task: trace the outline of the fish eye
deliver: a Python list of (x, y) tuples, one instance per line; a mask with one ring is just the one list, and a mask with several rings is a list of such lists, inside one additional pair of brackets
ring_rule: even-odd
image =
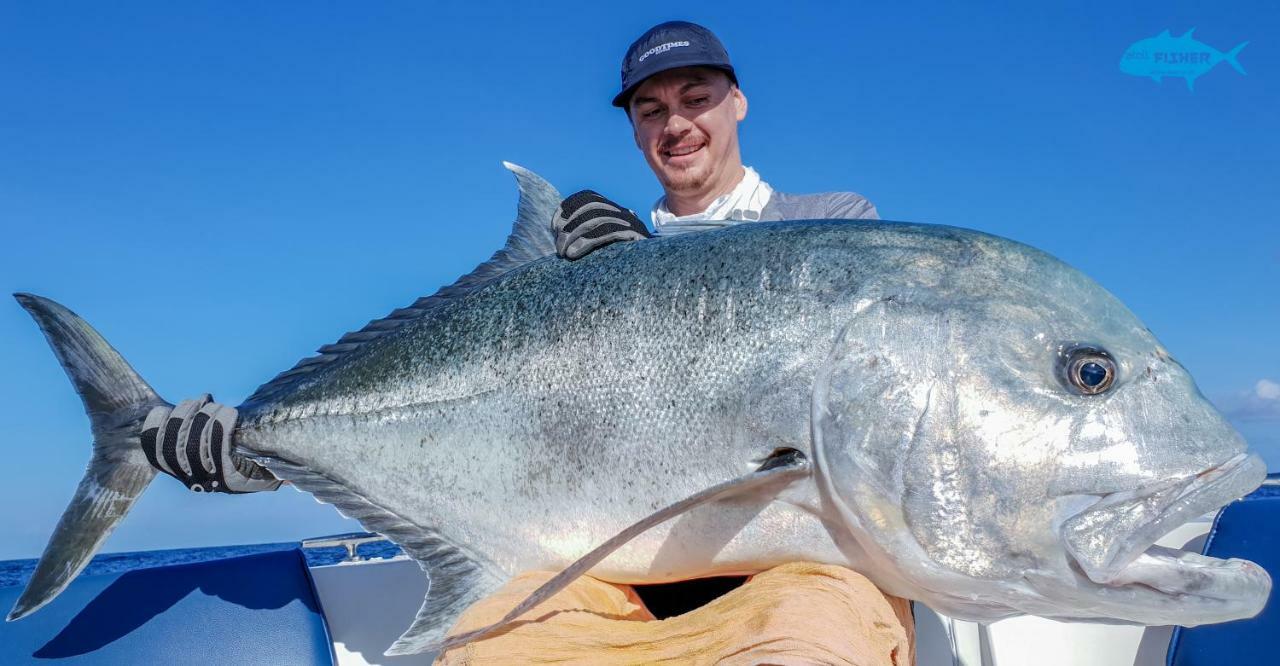
[(1064, 349), (1060, 354), (1060, 375), (1065, 384), (1075, 392), (1084, 395), (1094, 395), (1102, 393), (1111, 388), (1115, 381), (1117, 372), (1116, 363), (1109, 353), (1100, 348), (1087, 346), (1074, 346)]

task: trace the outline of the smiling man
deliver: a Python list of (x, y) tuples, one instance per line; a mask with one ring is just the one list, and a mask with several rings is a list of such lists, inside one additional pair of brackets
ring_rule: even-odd
[[(793, 195), (773, 190), (753, 169), (742, 164), (737, 125), (747, 117), (748, 103), (723, 45), (707, 28), (688, 22), (674, 21), (653, 26), (629, 47), (622, 64), (622, 87), (612, 104), (627, 111), (635, 141), (665, 192), (650, 210), (654, 230), (661, 235), (714, 229), (745, 222), (803, 219), (879, 219), (875, 207), (864, 197), (850, 192)], [(594, 192), (585, 190), (566, 198), (556, 219), (557, 249), (561, 255), (574, 260), (612, 242), (650, 237), (648, 229), (633, 213)]]

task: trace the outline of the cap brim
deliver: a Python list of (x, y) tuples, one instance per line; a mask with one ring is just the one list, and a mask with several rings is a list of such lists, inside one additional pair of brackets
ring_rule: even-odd
[(662, 72), (683, 67), (702, 66), (725, 71), (736, 85), (737, 83), (736, 73), (731, 65), (705, 62), (704, 58), (695, 55), (681, 59), (676, 57), (665, 59), (661, 65), (656, 67), (651, 71), (644, 72), (642, 77), (630, 86), (624, 89), (613, 98), (612, 106), (626, 109), (630, 98), (634, 92), (647, 79)]

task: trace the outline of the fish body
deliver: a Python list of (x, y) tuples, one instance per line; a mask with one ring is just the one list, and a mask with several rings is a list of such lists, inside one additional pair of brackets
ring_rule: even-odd
[[(236, 443), (254, 455), (305, 461), (312, 470), (338, 478), (358, 494), (381, 497), (393, 511), (436, 526), (453, 541), (472, 544), (507, 572), (561, 567), (640, 517), (676, 499), (741, 474), (776, 448), (809, 449), (808, 414), (813, 377), (858, 297), (858, 290), (890, 257), (859, 251), (858, 244), (882, 237), (871, 227), (832, 223), (747, 227), (748, 233), (704, 234), (611, 246), (575, 263), (549, 256), (490, 287), (452, 303), (316, 371), (280, 399), (243, 404)], [(722, 573), (751, 573), (784, 560), (843, 560), (811, 510), (784, 503), (747, 502), (729, 512), (742, 514), (729, 521), (720, 507), (701, 525), (672, 523), (646, 534), (596, 573), (620, 582), (656, 582)], [(696, 537), (662, 548), (672, 528)]]
[(1195, 39), (1193, 29), (1180, 36), (1174, 38), (1167, 29), (1158, 36), (1141, 40), (1128, 47), (1120, 62), (1121, 71), (1127, 74), (1151, 78), (1159, 83), (1165, 77), (1179, 77), (1185, 80), (1189, 90), (1194, 90), (1194, 81), (1224, 61), (1243, 76), (1245, 71), (1236, 58), (1239, 53), (1249, 42), (1242, 42), (1228, 52), (1224, 53)]
[[(1024, 613), (1070, 619), (1192, 625), (1253, 616), (1265, 604), (1271, 580), (1256, 564), (1157, 549), (1150, 544), (1174, 527), (1248, 492), (1263, 480), (1265, 465), (1200, 394), (1188, 374), (1121, 303), (1087, 277), (1045, 253), (1005, 239), (953, 227), (871, 221), (805, 221), (743, 225), (719, 231), (612, 245), (573, 263), (553, 256), (546, 219), (558, 195), (525, 172), (519, 222), (507, 247), (471, 276), (338, 342), (262, 387), (238, 408), (237, 452), (397, 542), (427, 570), (433, 582), (424, 608), (392, 654), (425, 649), (464, 607), (522, 570), (560, 568), (662, 506), (742, 474), (776, 451), (794, 449), (813, 459), (813, 473), (793, 483), (705, 504), (634, 539), (591, 571), (603, 580), (638, 583), (755, 572), (796, 559), (850, 566), (893, 594), (916, 599), (955, 616), (986, 621)], [(116, 401), (114, 420), (94, 420), (98, 448), (129, 456), (128, 425), (159, 399), (124, 381), (133, 397)], [(24, 297), (54, 345), (74, 324), (48, 301)], [(59, 540), (88, 530), (65, 516), (41, 561), (62, 562), (82, 542)], [(112, 375), (75, 369), (97, 352), (58, 352), (72, 377)], [(36, 601), (61, 582), (38, 572), (28, 590)]]

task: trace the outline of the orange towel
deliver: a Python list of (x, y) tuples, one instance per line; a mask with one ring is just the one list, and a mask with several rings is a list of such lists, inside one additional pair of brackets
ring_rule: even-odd
[[(842, 567), (804, 563), (791, 563), (760, 573), (740, 587), (693, 611), (660, 621), (653, 618), (631, 588), (584, 577), (526, 615), (506, 631), (440, 655), (435, 663), (447, 666), (513, 664), (581, 664), (604, 665), (645, 664), (805, 665), (912, 666), (914, 631), (909, 602), (883, 594), (863, 576)], [(449, 633), (456, 634), (487, 625), (499, 619), (554, 573), (532, 572), (517, 577), (499, 591), (469, 608)]]

